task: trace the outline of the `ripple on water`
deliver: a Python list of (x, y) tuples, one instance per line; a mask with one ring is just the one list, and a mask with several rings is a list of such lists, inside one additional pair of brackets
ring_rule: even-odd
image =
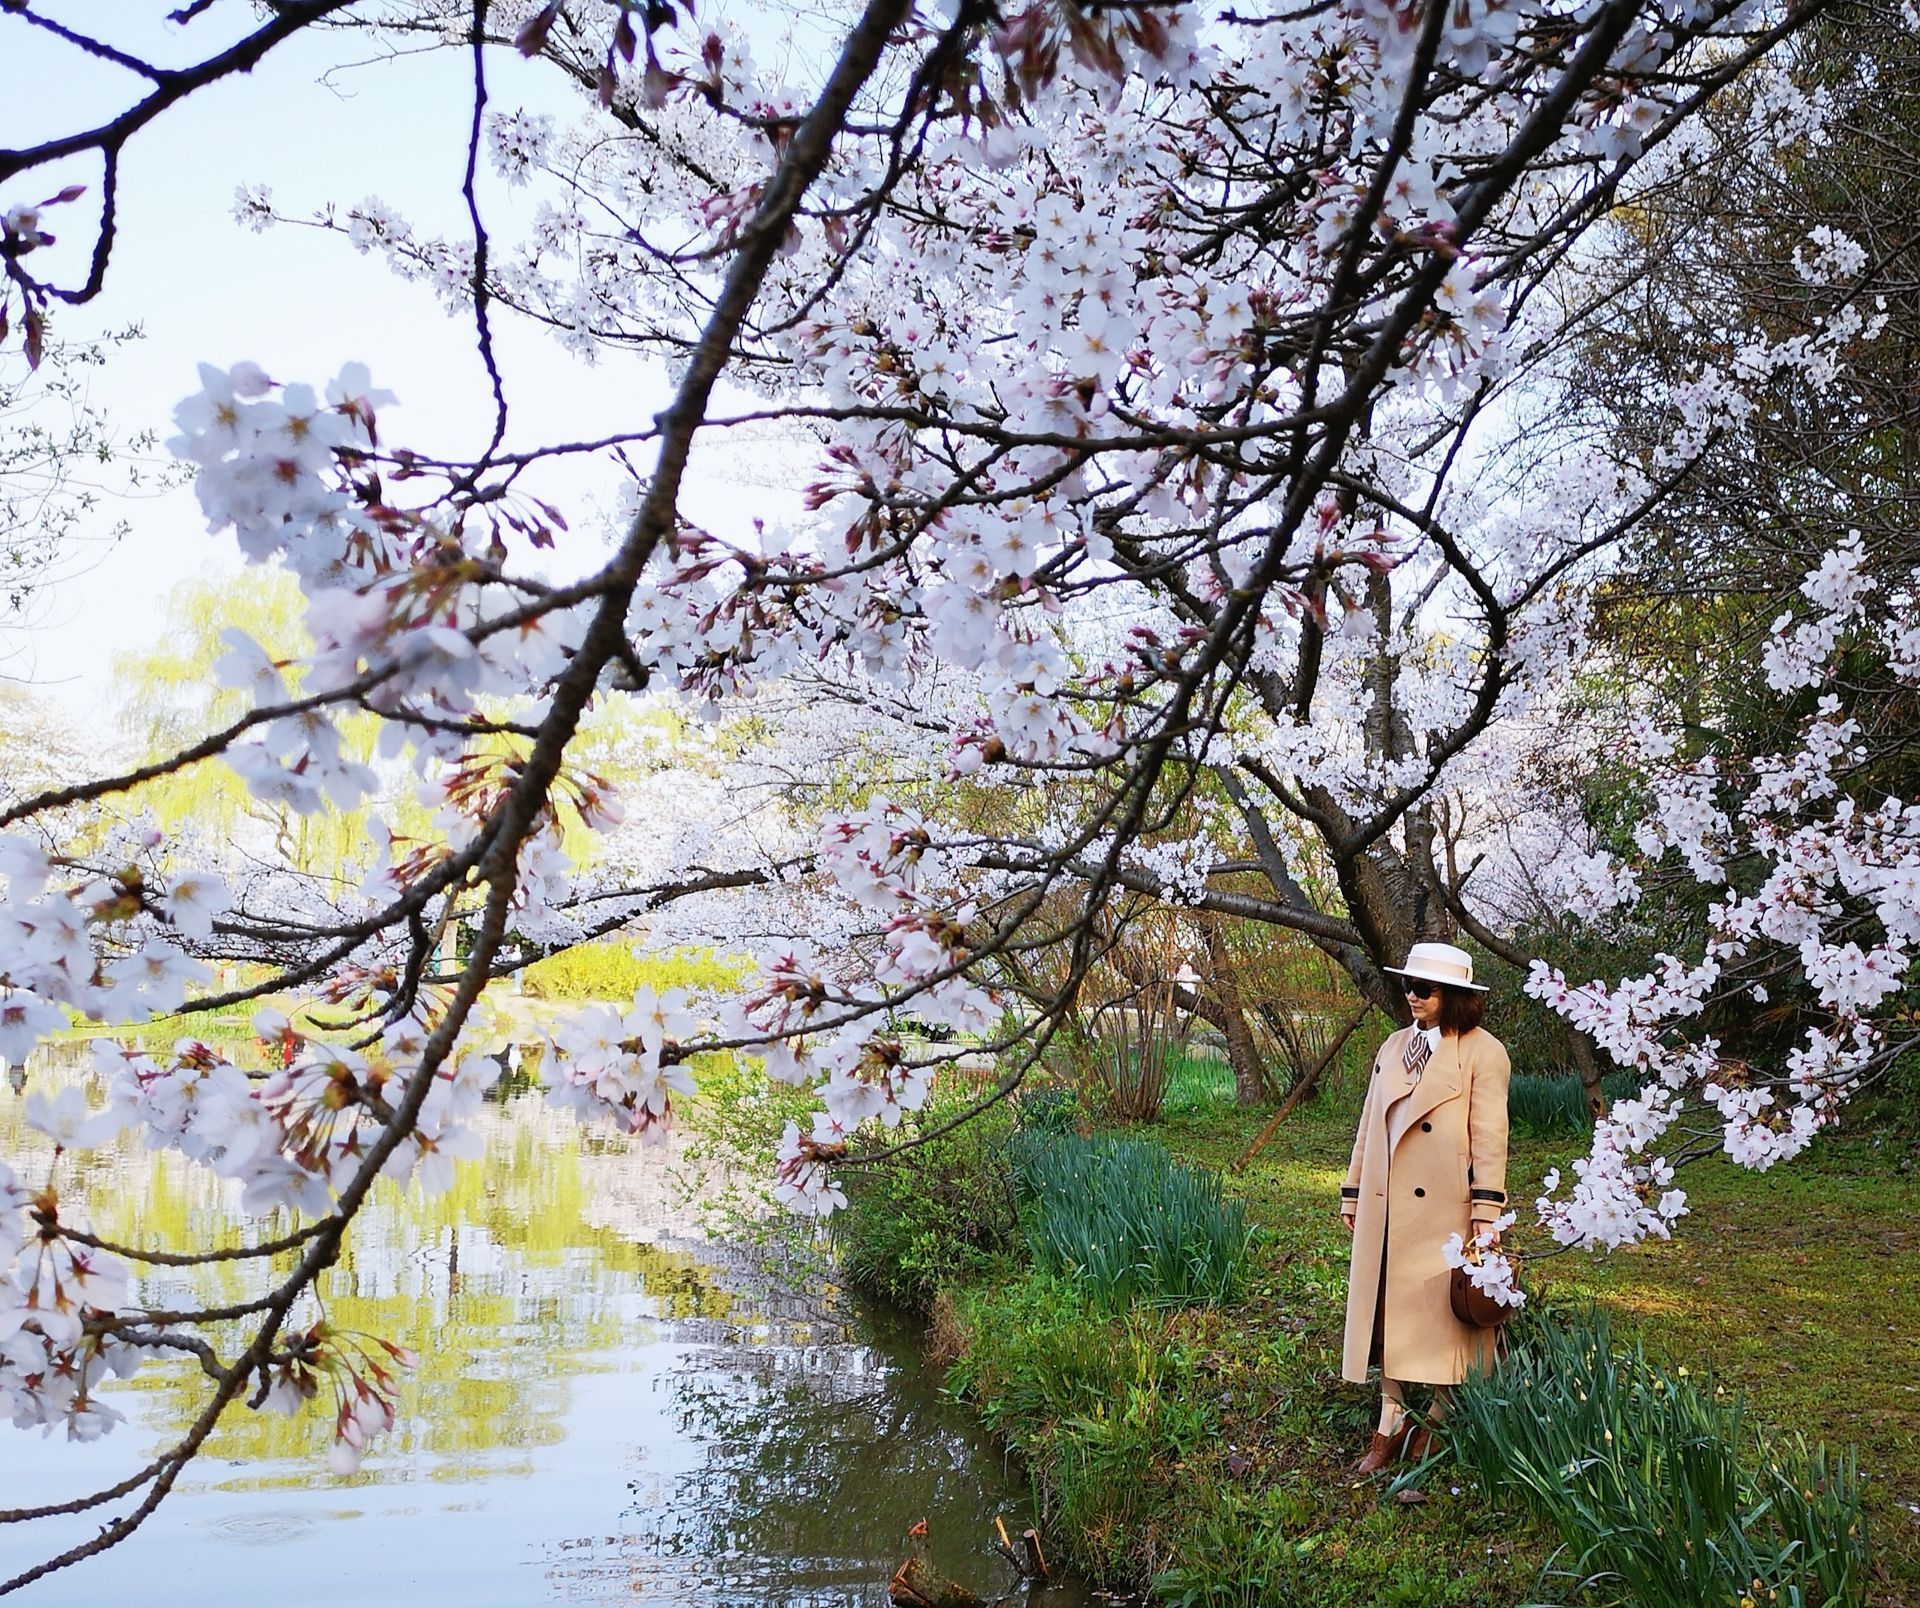
[(268, 1546), (294, 1541), (306, 1535), (316, 1522), (312, 1515), (286, 1510), (231, 1514), (208, 1524), (208, 1532), (214, 1539), (243, 1546)]

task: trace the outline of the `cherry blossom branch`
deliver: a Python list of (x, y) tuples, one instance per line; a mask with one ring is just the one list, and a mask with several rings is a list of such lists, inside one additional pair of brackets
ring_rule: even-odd
[(155, 1265), (174, 1266), (195, 1266), (226, 1261), (268, 1258), (296, 1248), (320, 1232), (322, 1219), (308, 1224), (276, 1239), (251, 1246), (223, 1247), (200, 1252), (181, 1253), (128, 1246), (106, 1240), (64, 1224), (59, 1229), (60, 1236), (68, 1241), (129, 1259)]
[[(290, 0), (276, 7), (270, 20), (252, 34), (193, 68), (163, 69), (137, 64), (117, 53), (107, 58), (138, 72), (156, 85), (153, 92), (118, 116), (88, 130), (15, 149), (0, 149), (0, 182), (72, 155), (97, 150), (102, 156), (104, 207), (87, 279), (78, 289), (63, 288), (27, 277), (10, 258), (7, 270), (23, 287), (76, 305), (93, 299), (103, 287), (115, 234), (115, 197), (120, 153), (133, 136), (156, 118), (198, 90), (233, 74), (251, 71), (272, 49), (326, 14), (343, 9), (351, 0)], [(97, 56), (105, 49), (76, 36), (72, 41)], [(29, 14), (28, 21), (45, 26), (43, 20)]]
[(166, 1464), (165, 1454), (132, 1475), (115, 1484), (81, 1497), (62, 1502), (0, 1511), (0, 1525), (26, 1522), (84, 1512), (129, 1494), (154, 1478)]
[(744, 231), (712, 320), (666, 419), (662, 450), (647, 495), (620, 550), (593, 585), (594, 615), (571, 660), (556, 680), (534, 744), (481, 837), (473, 874), (488, 890), (470, 958), (439, 1023), (426, 1038), (403, 1091), (338, 1196), (334, 1214), (318, 1224), (293, 1273), (269, 1296), (264, 1316), (246, 1350), (225, 1368), (214, 1367), (217, 1388), (190, 1432), (167, 1456), (141, 1503), (90, 1540), (0, 1585), (1, 1595), (117, 1543), (133, 1532), (158, 1505), (244, 1383), (265, 1368), (292, 1303), (332, 1261), (374, 1178), (415, 1127), (440, 1068), (489, 978), (518, 882), (517, 855), (542, 814), (580, 717), (606, 666), (624, 646), (627, 603), (646, 559), (673, 528), (672, 514), (691, 441), (727, 353), (784, 231), (784, 221), (823, 166), (834, 135), (856, 92), (877, 65), (905, 7), (899, 0), (877, 0), (852, 33), (814, 109), (795, 134), (776, 182), (768, 187), (760, 215)]
[(165, 73), (151, 64), (91, 36), (83, 34), (53, 19), (42, 16), (21, 0), (9, 0), (3, 8), (9, 15), (20, 17), (29, 24), (53, 35), (100, 59), (124, 68), (157, 83), (165, 82)]
[(480, 216), (475, 186), (488, 96), (485, 71), (486, 21), (490, 0), (472, 0), (472, 19), (469, 37), (473, 89), (471, 118), (462, 191), (474, 240), (474, 262), (470, 292), (479, 354), (491, 386), (495, 410), (492, 436), (467, 476), (459, 484), (471, 486), (488, 465), (505, 437), (508, 424), (508, 406), (504, 383), (494, 351), (488, 312), (489, 287), (488, 276), (489, 237)]

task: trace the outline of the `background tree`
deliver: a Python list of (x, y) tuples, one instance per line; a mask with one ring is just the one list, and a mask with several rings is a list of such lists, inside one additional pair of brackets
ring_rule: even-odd
[(117, 349), (140, 337), (138, 329), (125, 329), (97, 341), (50, 344), (33, 366), (15, 353), (0, 362), (0, 641), (6, 642), (17, 672), (31, 678), (28, 634), (39, 622), (35, 607), (51, 583), (81, 574), (105, 561), (114, 546), (130, 529), (130, 504), (182, 479), (176, 466), (159, 454), (156, 432), (147, 428), (123, 437), (91, 395), (91, 380)]
[[(1757, 79), (1705, 114), (1685, 147), (1606, 228), (1603, 251), (1622, 271), (1620, 294), (1598, 311), (1573, 403), (1599, 437), (1651, 458), (1660, 434), (1641, 402), (1650, 389), (1688, 385), (1716, 368), (1751, 366), (1756, 381), (1748, 402), (1720, 421), (1684, 481), (1626, 543), (1595, 598), (1595, 654), (1568, 713), (1584, 729), (1621, 731), (1656, 708), (1677, 715), (1681, 756), (1718, 765), (1738, 788), (1755, 784), (1748, 757), (1788, 748), (1825, 698), (1858, 733), (1823, 785), (1863, 807), (1920, 793), (1920, 755), (1912, 681), (1864, 642), (1842, 643), (1833, 680), (1776, 687), (1766, 673), (1776, 622), (1804, 607), (1803, 582), (1837, 551), (1857, 549), (1863, 570), (1887, 578), (1875, 609), (1910, 619), (1920, 552), (1912, 515), (1919, 419), (1912, 380), (1920, 357), (1920, 305), (1908, 180), (1920, 151), (1920, 60), (1907, 19), (1890, 6), (1844, 4), (1785, 47), (1779, 67), (1809, 97), (1808, 137), (1778, 148), (1748, 138), (1753, 104), (1774, 91)], [(1634, 958), (1682, 945), (1716, 891), (1674, 864), (1652, 871), (1625, 927), (1582, 924), (1542, 951), (1584, 944), (1599, 975), (1631, 970)], [(1709, 1020), (1730, 1051), (1743, 1059), (1780, 1056), (1819, 1006), (1786, 966), (1729, 979)], [(1642, 859), (1635, 833), (1649, 806), (1645, 772), (1624, 754), (1566, 773), (1561, 796), (1615, 854)], [(1766, 860), (1729, 860), (1730, 885), (1750, 894), (1765, 876)], [(1780, 354), (1809, 341), (1827, 346), (1814, 373)]]

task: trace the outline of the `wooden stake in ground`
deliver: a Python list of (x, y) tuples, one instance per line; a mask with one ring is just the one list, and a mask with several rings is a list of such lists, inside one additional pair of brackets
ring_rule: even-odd
[(1228, 1171), (1236, 1173), (1242, 1171), (1266, 1144), (1288, 1116), (1313, 1090), (1324, 1071), (1340, 1054), (1346, 1042), (1374, 1008), (1370, 1003), (1364, 1003), (1348, 1020), (1328, 1048), (1309, 1070), (1299, 1078), (1279, 1108), (1229, 1166)]
[(1024, 1561), (1020, 1554), (1015, 1551), (1011, 1538), (1001, 1515), (996, 1515), (993, 1521), (998, 1539), (993, 1544), (993, 1549), (1003, 1557), (1024, 1580), (1026, 1573)]
[(1028, 1528), (1021, 1534), (1025, 1561), (1023, 1573), (1027, 1579), (1044, 1582), (1049, 1579), (1048, 1569), (1037, 1531), (1033, 1528)]

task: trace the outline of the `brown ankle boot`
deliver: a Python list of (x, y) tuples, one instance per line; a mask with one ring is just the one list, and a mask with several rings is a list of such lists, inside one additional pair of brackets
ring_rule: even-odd
[(1368, 1450), (1355, 1466), (1356, 1475), (1370, 1476), (1391, 1465), (1396, 1459), (1405, 1431), (1397, 1431), (1391, 1435), (1374, 1432)]
[(1425, 1460), (1433, 1451), (1437, 1443), (1437, 1433), (1429, 1426), (1422, 1425), (1412, 1428), (1407, 1437), (1404, 1455), (1409, 1462), (1418, 1463)]

